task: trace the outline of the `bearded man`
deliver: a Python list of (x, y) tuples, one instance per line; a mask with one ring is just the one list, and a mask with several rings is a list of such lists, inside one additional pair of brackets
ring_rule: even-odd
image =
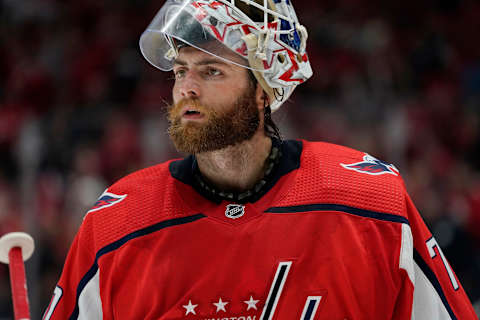
[(298, 21), (290, 0), (257, 1), (239, 0), (168, 0), (141, 37), (140, 46), (146, 59), (161, 70), (173, 70), (175, 81), (172, 92), (173, 102), (168, 111), (169, 133), (178, 150), (189, 154), (185, 159), (174, 160), (135, 172), (109, 187), (86, 216), (70, 250), (62, 275), (43, 319), (225, 319), (248, 320), (379, 319), (477, 319), (468, 298), (438, 245), (409, 198), (398, 170), (393, 166), (362, 152), (327, 143), (298, 140), (282, 141), (270, 116), (312, 72), (306, 52), (307, 31)]

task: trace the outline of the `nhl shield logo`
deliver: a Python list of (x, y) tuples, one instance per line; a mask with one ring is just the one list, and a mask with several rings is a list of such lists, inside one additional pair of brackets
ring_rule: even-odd
[(245, 207), (244, 205), (236, 204), (228, 204), (226, 208), (225, 214), (227, 218), (236, 219), (242, 217), (245, 213)]

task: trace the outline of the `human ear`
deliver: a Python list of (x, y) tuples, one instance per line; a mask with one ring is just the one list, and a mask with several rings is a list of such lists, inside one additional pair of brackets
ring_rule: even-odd
[(263, 89), (261, 85), (257, 83), (256, 88), (256, 93), (255, 91), (257, 107), (261, 112), (264, 108), (266, 104), (267, 106), (269, 102), (269, 98), (267, 94)]

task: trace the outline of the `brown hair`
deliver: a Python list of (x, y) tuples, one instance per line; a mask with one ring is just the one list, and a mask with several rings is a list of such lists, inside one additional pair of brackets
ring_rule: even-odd
[[(275, 123), (274, 122), (271, 115), (272, 115), (271, 108), (268, 101), (267, 96), (267, 95), (264, 91), (264, 127), (265, 133), (267, 136), (281, 140), (281, 135), (279, 129)], [(255, 76), (251, 70), (248, 70), (249, 79), (251, 84), (253, 88), (256, 88), (258, 82)]]

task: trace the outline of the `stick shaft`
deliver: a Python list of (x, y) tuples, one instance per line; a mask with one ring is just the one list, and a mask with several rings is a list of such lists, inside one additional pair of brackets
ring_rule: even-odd
[(26, 281), (25, 270), (22, 254), (22, 249), (19, 247), (15, 247), (9, 250), (9, 267), (12, 296), (14, 310), (15, 320), (26, 319), (30, 319), (29, 306)]

